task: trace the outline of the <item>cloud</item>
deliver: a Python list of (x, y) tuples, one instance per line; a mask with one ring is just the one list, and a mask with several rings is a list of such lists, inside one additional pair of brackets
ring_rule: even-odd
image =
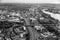
[(1, 0), (1, 3), (60, 3), (58, 0)]

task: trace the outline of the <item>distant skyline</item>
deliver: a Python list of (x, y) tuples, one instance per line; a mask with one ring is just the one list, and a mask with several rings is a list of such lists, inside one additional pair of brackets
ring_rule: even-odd
[(60, 3), (60, 1), (58, 0), (1, 0), (0, 2), (3, 3), (53, 3), (57, 4)]

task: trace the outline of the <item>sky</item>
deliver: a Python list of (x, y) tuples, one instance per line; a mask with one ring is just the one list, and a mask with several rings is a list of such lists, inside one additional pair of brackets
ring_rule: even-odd
[(56, 3), (56, 4), (60, 3), (60, 0), (1, 0), (0, 2), (3, 3)]

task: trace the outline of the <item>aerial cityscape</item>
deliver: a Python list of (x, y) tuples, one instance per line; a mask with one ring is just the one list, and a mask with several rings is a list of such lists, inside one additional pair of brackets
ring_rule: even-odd
[(7, 3), (9, 4), (5, 4), (1, 3), (0, 6), (0, 40), (60, 40), (60, 7), (59, 9), (60, 5), (59, 7), (60, 4), (15, 4), (17, 3), (14, 4), (10, 3), (12, 4)]

